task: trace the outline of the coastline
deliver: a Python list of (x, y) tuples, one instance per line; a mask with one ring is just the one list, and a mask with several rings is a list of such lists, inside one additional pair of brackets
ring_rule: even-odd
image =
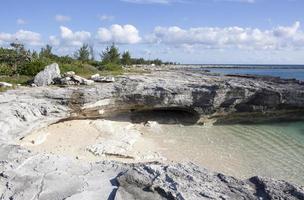
[[(198, 124), (207, 124), (213, 120), (224, 119), (231, 114), (246, 111), (249, 118), (251, 112), (258, 112), (262, 116), (252, 116), (257, 119), (268, 118), (267, 114), (272, 112), (278, 114), (282, 111), (290, 111), (290, 115), (284, 116), (287, 120), (293, 113), (294, 108), (301, 110), (304, 102), (303, 85), (293, 82), (274, 82), (270, 80), (250, 79), (239, 77), (225, 77), (202, 73), (164, 71), (147, 74), (119, 76), (114, 83), (100, 83), (90, 86), (80, 86), (27, 88), (7, 91), (0, 96), (1, 108), (1, 138), (2, 144), (1, 155), (8, 155), (0, 166), (3, 173), (1, 185), (10, 185), (10, 189), (4, 187), (3, 194), (7, 197), (12, 196), (16, 199), (21, 199), (21, 195), (30, 197), (36, 194), (36, 190), (43, 180), (43, 190), (39, 192), (44, 194), (46, 198), (56, 193), (56, 188), (52, 188), (50, 180), (58, 180), (67, 179), (66, 184), (61, 192), (62, 197), (74, 195), (75, 199), (80, 190), (85, 193), (91, 191), (94, 195), (102, 193), (110, 194), (114, 188), (118, 196), (126, 193), (134, 197), (148, 195), (141, 189), (150, 185), (153, 192), (148, 194), (164, 198), (169, 196), (178, 199), (178, 195), (182, 193), (185, 199), (199, 199), (202, 189), (214, 198), (219, 198), (223, 193), (227, 195), (227, 199), (234, 199), (245, 195), (250, 199), (259, 198), (256, 190), (263, 190), (258, 183), (267, 184), (274, 192), (264, 191), (266, 195), (285, 196), (280, 191), (287, 190), (292, 197), (297, 196), (293, 191), (300, 195), (304, 195), (302, 187), (293, 185), (291, 189), (287, 189), (290, 183), (255, 177), (242, 181), (238, 179), (209, 171), (192, 164), (165, 164), (157, 163), (125, 164), (114, 161), (99, 161), (87, 163), (75, 158), (70, 158), (60, 155), (52, 155), (47, 152), (41, 153), (29, 150), (17, 144), (35, 130), (51, 125), (61, 126), (53, 122), (86, 119), (109, 118), (114, 114), (118, 114), (122, 112), (131, 112), (151, 111), (155, 112), (172, 111), (176, 114), (183, 116), (187, 114), (194, 117), (200, 114)], [(180, 187), (173, 190), (170, 186), (171, 182), (167, 180), (165, 175), (170, 176)], [(24, 174), (28, 175), (34, 184), (30, 186), (24, 185)], [(99, 184), (109, 189), (101, 189), (93, 182), (92, 172), (99, 180)], [(238, 187), (240, 192), (236, 194), (226, 189), (233, 185)], [(108, 186), (112, 179), (120, 183), (116, 186)], [(82, 187), (86, 182), (90, 179), (88, 187)], [(193, 177), (200, 177), (188, 179), (185, 173)], [(18, 193), (18, 188), (24, 188), (22, 193)], [(217, 191), (208, 188), (220, 187)], [(164, 192), (159, 193), (157, 188), (161, 188)], [(97, 147), (103, 153), (104, 147)], [(219, 116), (214, 119), (215, 114), (224, 114)], [(165, 176), (157, 176), (161, 171)], [(84, 177), (75, 181), (74, 177)], [(212, 185), (200, 186), (208, 182)], [(182, 73), (184, 79), (179, 79)], [(281, 115), (273, 119), (278, 120)], [(145, 183), (139, 180), (148, 180)], [(113, 148), (113, 143), (109, 146)]]

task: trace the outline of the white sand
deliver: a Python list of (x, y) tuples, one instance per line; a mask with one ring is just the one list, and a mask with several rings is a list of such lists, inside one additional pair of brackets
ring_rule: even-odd
[(141, 131), (145, 125), (139, 124), (136, 125), (126, 121), (94, 120), (74, 120), (51, 125), (48, 127), (32, 133), (20, 141), (20, 145), (24, 146), (33, 151), (49, 153), (75, 157), (79, 159), (92, 160), (104, 160), (106, 159), (123, 161), (124, 162), (133, 162), (163, 160), (163, 158), (155, 151), (157, 145), (151, 140), (144, 138)]

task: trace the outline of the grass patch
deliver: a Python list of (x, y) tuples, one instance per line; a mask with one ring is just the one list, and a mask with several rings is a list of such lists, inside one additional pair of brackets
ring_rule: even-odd
[(0, 93), (3, 92), (7, 91), (8, 90), (16, 89), (17, 84), (26, 85), (27, 85), (30, 80), (32, 80), (32, 77), (23, 75), (19, 76), (0, 76), (0, 82), (5, 82), (13, 84), (13, 87), (0, 87)]
[(61, 67), (60, 68), (61, 74), (65, 74), (64, 73), (69, 71), (73, 71), (78, 75), (84, 77), (89, 77), (94, 74), (99, 73), (101, 72), (93, 66), (86, 64), (63, 64), (59, 66)]
[(25, 85), (31, 80), (34, 78), (30, 76), (21, 75), (19, 76), (15, 75), (17, 76), (0, 76), (0, 82), (5, 82), (10, 83), (16, 85), (18, 84)]

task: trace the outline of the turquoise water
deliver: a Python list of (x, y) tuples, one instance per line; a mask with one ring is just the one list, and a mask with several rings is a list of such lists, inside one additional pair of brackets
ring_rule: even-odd
[(256, 125), (240, 125), (218, 126), (190, 126), (168, 125), (163, 125), (161, 133), (151, 134), (151, 139), (156, 140), (160, 147), (159, 151), (170, 160), (182, 162), (185, 161), (190, 161), (207, 168), (230, 175), (245, 179), (256, 175), (286, 180), (303, 185), (304, 185), (304, 122), (291, 122), (287, 123), (280, 123)]
[(282, 67), (278, 66), (266, 67), (258, 67), (246, 66), (242, 68), (229, 67), (223, 68), (206, 68), (212, 72), (216, 73), (229, 74), (249, 74), (258, 75), (275, 76), (283, 78), (294, 78), (298, 80), (304, 80), (304, 66), (295, 66), (297, 67), (290, 66)]

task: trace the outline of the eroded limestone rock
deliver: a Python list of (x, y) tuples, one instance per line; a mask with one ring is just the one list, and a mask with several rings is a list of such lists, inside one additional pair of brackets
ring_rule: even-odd
[(55, 79), (57, 79), (61, 78), (60, 71), (59, 67), (57, 63), (53, 63), (53, 64), (46, 66), (45, 69), (37, 74), (34, 79), (34, 84), (38, 86), (46, 86), (54, 83), (55, 81)]
[(304, 199), (304, 188), (284, 181), (277, 181), (265, 178), (255, 177), (248, 180), (242, 180), (209, 171), (192, 164), (162, 164), (158, 163), (128, 164), (109, 161), (88, 163), (77, 159), (38, 153), (33, 153), (19, 146), (16, 142), (32, 131), (62, 119), (70, 117), (73, 119), (95, 117), (100, 117), (108, 114), (136, 109), (158, 108), (185, 109), (205, 117), (223, 114), (226, 119), (237, 114), (246, 119), (253, 113), (263, 116), (267, 113), (275, 113), (277, 117), (289, 112), (290, 115), (303, 114), (304, 102), (304, 85), (298, 82), (288, 81), (275, 81), (266, 79), (237, 77), (221, 77), (212, 75), (188, 72), (154, 72), (149, 75), (134, 75), (118, 77), (114, 83), (61, 88), (54, 87), (46, 88), (28, 88), (0, 93), (0, 188), (1, 200), (41, 199), (175, 199)]

